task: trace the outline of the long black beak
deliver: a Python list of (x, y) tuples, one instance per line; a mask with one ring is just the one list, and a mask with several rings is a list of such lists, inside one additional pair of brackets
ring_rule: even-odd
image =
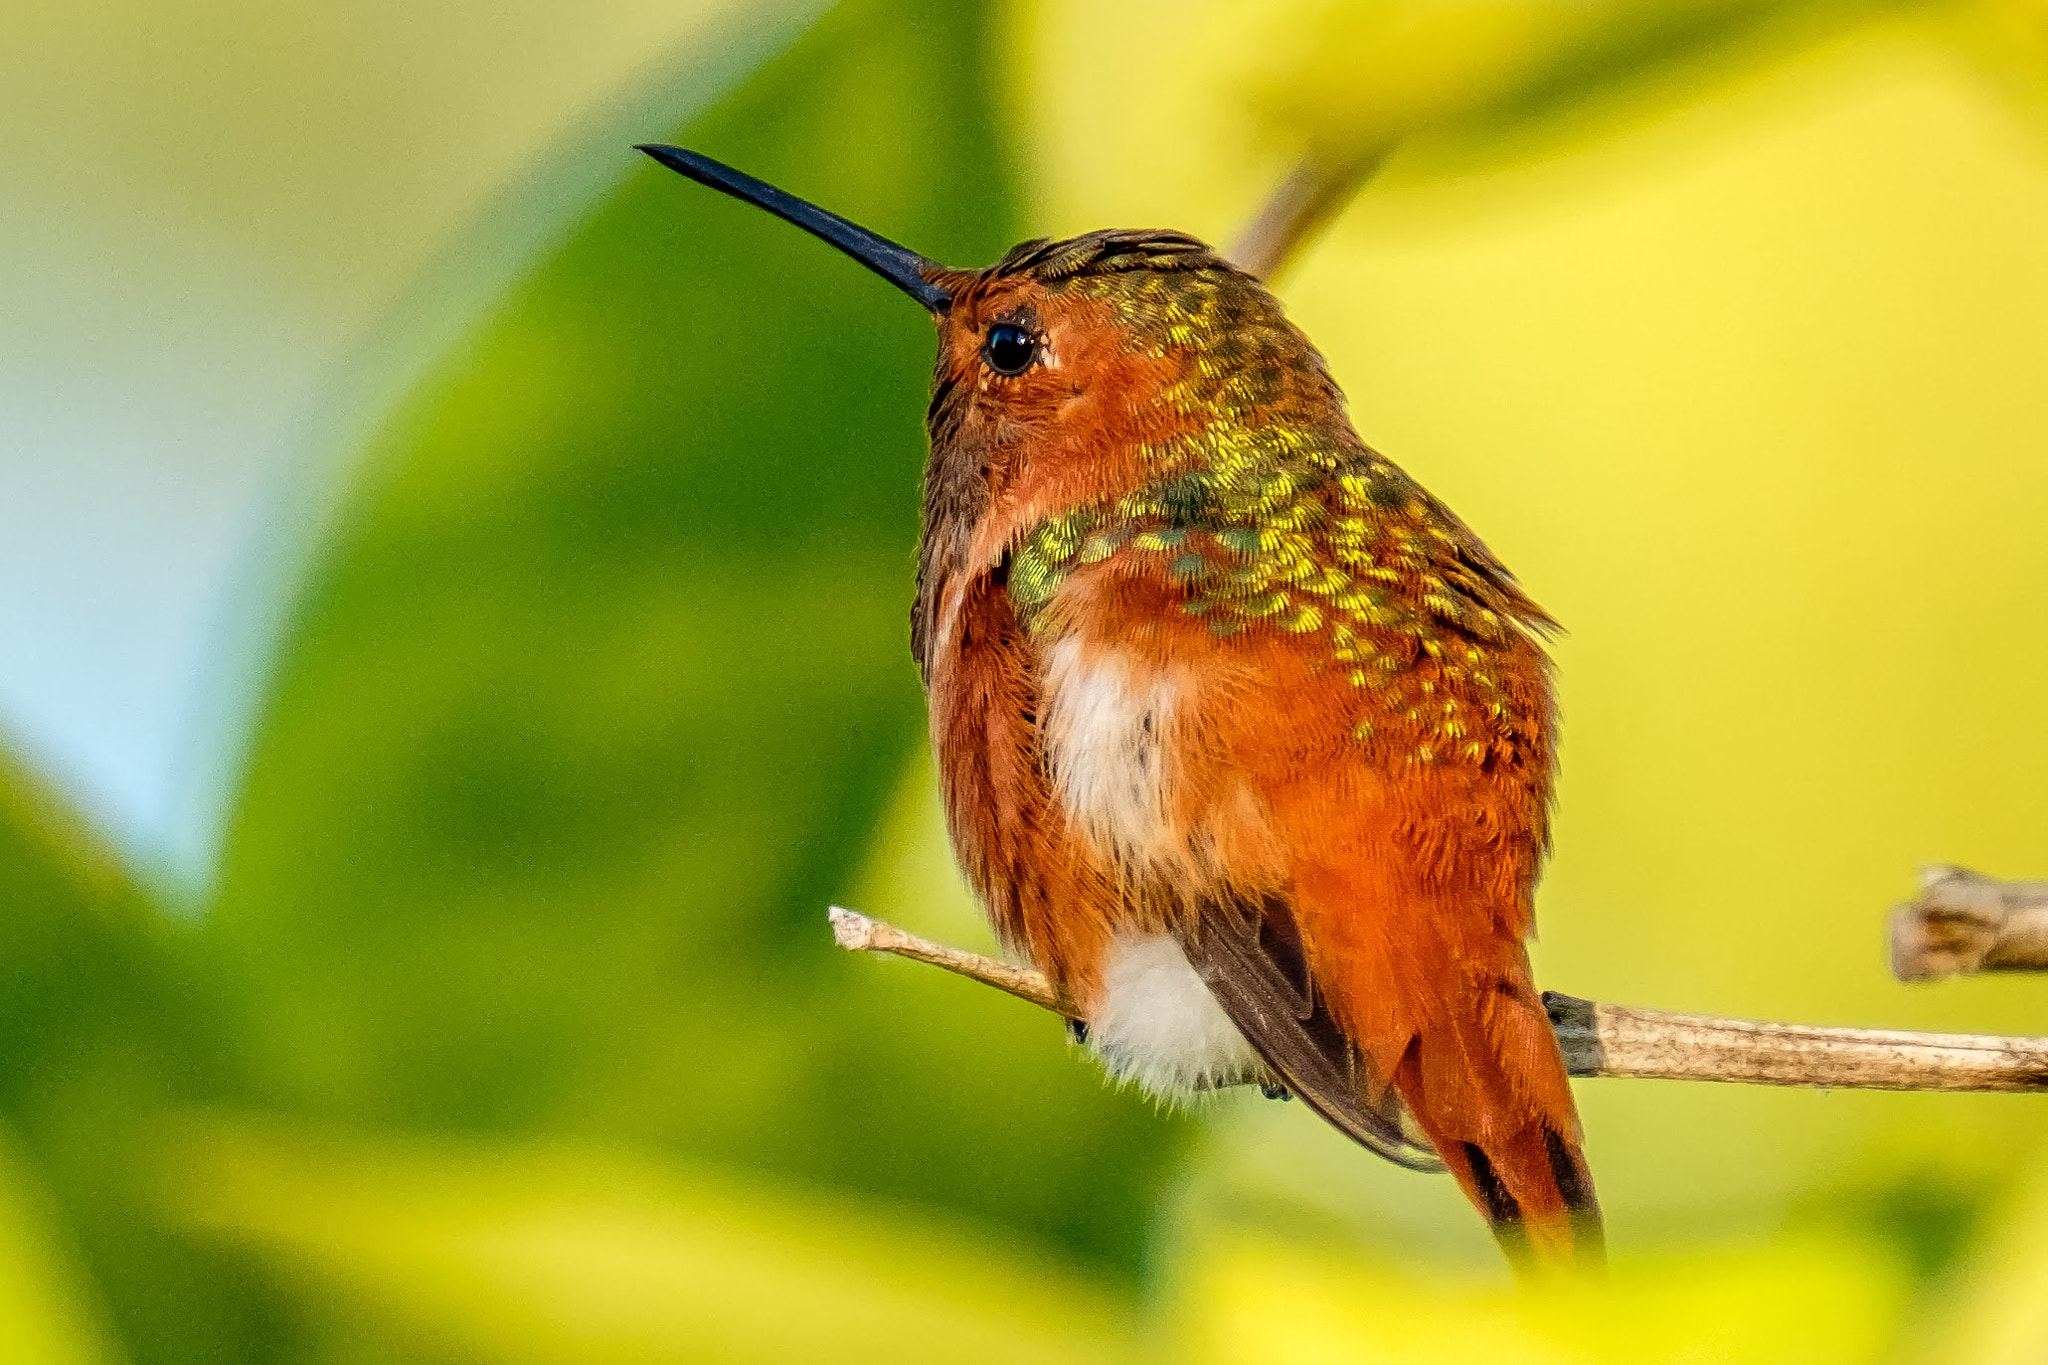
[(951, 303), (950, 295), (931, 280), (944, 269), (936, 263), (850, 221), (701, 154), (669, 145), (639, 144), (637, 149), (686, 177), (768, 211), (832, 245), (904, 291), (932, 313), (944, 311)]

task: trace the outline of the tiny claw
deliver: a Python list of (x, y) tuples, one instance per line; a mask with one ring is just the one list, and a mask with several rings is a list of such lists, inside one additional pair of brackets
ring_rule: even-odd
[(1261, 1085), (1260, 1089), (1263, 1096), (1270, 1100), (1290, 1101), (1294, 1098), (1293, 1093), (1283, 1084), (1274, 1083)]
[(1069, 1018), (1065, 1022), (1066, 1033), (1069, 1041), (1076, 1045), (1086, 1045), (1089, 1037), (1089, 1025), (1083, 1020)]

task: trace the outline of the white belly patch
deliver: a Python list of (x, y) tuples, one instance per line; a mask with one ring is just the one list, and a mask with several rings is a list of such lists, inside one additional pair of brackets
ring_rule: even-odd
[(1156, 670), (1141, 678), (1121, 650), (1087, 646), (1070, 636), (1054, 645), (1046, 664), (1046, 713), (1042, 722), (1051, 777), (1069, 817), (1096, 848), (1128, 873), (1154, 869), (1169, 850), (1164, 846), (1170, 784), (1168, 730), (1173, 721), (1179, 688), (1171, 674)]
[[(1199, 876), (1198, 857), (1169, 821), (1177, 794), (1174, 753), (1176, 710), (1192, 701), (1184, 675), (1135, 659), (1115, 646), (1087, 646), (1072, 636), (1056, 642), (1046, 659), (1042, 726), (1048, 770), (1062, 807), (1074, 826), (1131, 886)], [(1102, 994), (1088, 1021), (1091, 1046), (1116, 1080), (1135, 1084), (1154, 1099), (1177, 1100), (1215, 1087), (1265, 1079), (1267, 1070), (1169, 934), (1123, 931), (1114, 940), (1102, 979)]]
[(1102, 998), (1089, 1023), (1089, 1043), (1117, 1081), (1134, 1083), (1154, 1099), (1175, 1100), (1221, 1086), (1265, 1079), (1266, 1069), (1171, 936), (1163, 934), (1129, 934), (1116, 938), (1104, 976)]

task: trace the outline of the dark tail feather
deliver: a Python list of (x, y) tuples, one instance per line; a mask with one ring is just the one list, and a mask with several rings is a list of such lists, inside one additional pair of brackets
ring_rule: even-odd
[(1572, 1143), (1547, 1127), (1537, 1123), (1506, 1141), (1494, 1141), (1491, 1152), (1472, 1141), (1444, 1145), (1442, 1158), (1487, 1220), (1498, 1242), (1518, 1272), (1526, 1273), (1561, 1264), (1591, 1270), (1605, 1263), (1604, 1232), (1597, 1202), (1584, 1161)]
[(1396, 1072), (1394, 1084), (1473, 1203), (1485, 1217), (1517, 1272), (1567, 1265), (1593, 1269), (1604, 1263), (1604, 1233), (1594, 1186), (1576, 1136), (1577, 1124), (1561, 1057), (1545, 1022), (1540, 1039), (1516, 1037), (1527, 1030), (1495, 1017), (1490, 1028), (1476, 1019), (1451, 1026), (1452, 1038), (1424, 1036), (1411, 1045)]

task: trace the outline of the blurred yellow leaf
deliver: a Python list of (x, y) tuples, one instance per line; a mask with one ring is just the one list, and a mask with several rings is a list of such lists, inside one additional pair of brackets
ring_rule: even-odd
[(1254, 88), (1281, 131), (1335, 161), (1373, 152), (1417, 134), (1508, 132), (1539, 117), (1574, 111), (1616, 90), (1707, 61), (1775, 52), (1787, 37), (1811, 37), (1865, 14), (1898, 7), (1896, 0), (1470, 0), (1318, 0), (1294, 7), (1273, 25)]
[[(1637, 124), (1696, 98), (1717, 79), (1754, 71), (1876, 15), (1944, 7), (1948, 0), (1271, 0), (1129, 0), (1113, 8), (1065, 0), (1023, 6), (1015, 37), (1015, 85), (1028, 94), (1039, 204), (1056, 232), (1165, 220), (1217, 242), (1229, 242), (1305, 151), (1326, 176), (1344, 179), (1400, 144), (1402, 182), (1449, 169), (1467, 175), (1475, 161), (1553, 151), (1556, 130), (1601, 134), (1620, 118)], [(1981, 0), (1986, 5), (2026, 6), (2034, 0)]]
[(1268, 113), (1284, 132), (1336, 156), (1390, 144), (1422, 128), (1482, 107), (1564, 59), (1619, 22), (1645, 17), (1646, 6), (1608, 3), (1552, 3), (1547, 0), (1464, 0), (1448, 3), (1377, 2), (1306, 5), (1273, 28), (1274, 41), (1264, 47), (1256, 88)]
[(2018, 105), (2032, 115), (2038, 126), (2048, 122), (2048, 0), (1974, 0), (1956, 7), (1951, 31), (1959, 45), (2010, 92)]
[(969, 1239), (888, 1209), (723, 1174), (653, 1169), (630, 1157), (558, 1149), (466, 1154), (428, 1147), (290, 1137), (215, 1119), (193, 1125), (168, 1166), (172, 1204), (193, 1225), (250, 1250), (317, 1304), (382, 1323), (399, 1343), (452, 1351), (464, 1360), (530, 1365), (695, 1361), (1075, 1362), (1130, 1361), (1131, 1322), (1101, 1293), (987, 1239)]
[(1894, 1335), (1904, 1294), (1900, 1270), (1854, 1243), (1791, 1241), (1760, 1250), (1699, 1255), (1618, 1266), (1605, 1278), (1528, 1288), (1423, 1277), (1394, 1263), (1345, 1262), (1256, 1239), (1234, 1238), (1198, 1250), (1186, 1271), (1173, 1316), (1182, 1337), (1181, 1358), (1210, 1365), (1300, 1365), (1339, 1360), (1370, 1360), (1391, 1365), (1463, 1365), (1485, 1360), (1531, 1365), (1657, 1365), (1661, 1362), (1724, 1365), (1850, 1365), (1884, 1359)]

